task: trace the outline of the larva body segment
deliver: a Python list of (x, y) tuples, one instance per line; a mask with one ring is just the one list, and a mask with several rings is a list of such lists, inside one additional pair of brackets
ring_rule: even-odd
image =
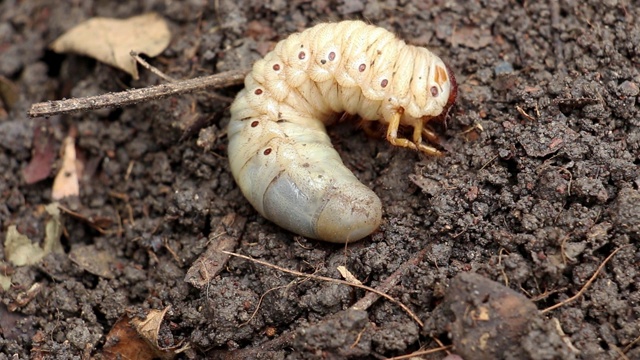
[[(325, 130), (325, 124), (332, 124), (341, 112), (356, 114), (367, 120), (378, 120), (388, 125), (387, 138), (392, 144), (435, 154), (440, 152), (422, 143), (422, 136), (429, 133), (423, 126), (431, 119), (444, 115), (455, 100), (456, 90), (455, 78), (441, 60), (426, 49), (407, 45), (386, 30), (357, 21), (345, 22), (320, 24), (301, 33), (294, 34), (277, 44), (274, 50), (254, 64), (252, 71), (245, 79), (245, 86), (231, 106), (231, 119), (228, 129), (229, 144), (228, 151), (232, 173), (242, 192), (260, 214), (284, 228), (307, 237), (341, 243), (359, 240), (376, 230), (381, 223), (382, 209), (380, 199), (347, 169), (334, 149)], [(400, 124), (414, 126), (413, 140), (398, 138), (397, 129)]]

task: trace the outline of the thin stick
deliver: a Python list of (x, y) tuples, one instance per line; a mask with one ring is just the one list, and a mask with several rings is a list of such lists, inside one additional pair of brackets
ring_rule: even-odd
[(29, 117), (36, 117), (66, 114), (82, 111), (99, 109), (113, 107), (120, 107), (163, 98), (173, 95), (189, 93), (195, 91), (216, 88), (222, 88), (241, 84), (249, 70), (233, 70), (223, 73), (165, 84), (115, 93), (110, 93), (96, 96), (63, 100), (51, 101), (34, 104), (28, 112)]
[[(404, 263), (380, 284), (376, 289), (381, 292), (386, 293), (394, 287), (410, 266), (415, 266), (419, 264), (425, 256), (427, 249), (425, 248), (419, 252), (412, 258)], [(381, 297), (375, 292), (368, 292), (365, 296), (352, 305), (350, 309), (359, 310), (366, 310)]]
[(257, 314), (259, 310), (265, 296), (271, 292), (277, 290), (290, 286), (290, 284), (286, 284), (288, 285), (284, 285), (268, 289), (267, 291), (262, 294), (254, 311), (251, 315), (249, 319), (242, 323), (237, 326), (241, 327), (246, 325), (250, 323), (254, 318)]
[(395, 360), (410, 359), (418, 357), (416, 356), (426, 355), (438, 352), (450, 350), (453, 346), (452, 345), (448, 345), (446, 346), (442, 346), (437, 348), (426, 350), (421, 350), (408, 354), (389, 358), (386, 360)]
[(177, 80), (165, 74), (161, 71), (155, 67), (150, 64), (141, 57), (139, 55), (137, 52), (132, 50), (130, 54), (139, 64), (157, 76), (163, 79), (168, 82), (173, 83), (171, 82), (176, 82)]
[(600, 265), (591, 277), (580, 290), (580, 291), (573, 296), (561, 302), (540, 311), (544, 314), (569, 303), (577, 299), (582, 296), (585, 292), (595, 280), (604, 267), (613, 257), (613, 256), (623, 248), (631, 246), (632, 245), (628, 244), (620, 247), (614, 250)]
[(629, 344), (623, 349), (623, 353), (625, 353), (629, 351), (634, 345), (640, 341), (640, 335), (637, 337), (636, 337), (634, 341), (633, 341)]
[(400, 307), (417, 323), (423, 328), (423, 322), (405, 305), (399, 301), (383, 292), (367, 286), (351, 283), (347, 281), (338, 279), (304, 273), (284, 268), (264, 261), (252, 258), (248, 256), (226, 251), (220, 251), (223, 253), (250, 261), (284, 272), (303, 277), (345, 285), (360, 288), (375, 293), (394, 303)]

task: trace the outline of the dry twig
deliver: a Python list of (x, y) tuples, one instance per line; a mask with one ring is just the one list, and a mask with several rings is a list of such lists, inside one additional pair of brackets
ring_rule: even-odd
[[(291, 330), (284, 333), (277, 338), (266, 342), (255, 347), (229, 352), (216, 352), (220, 356), (226, 356), (227, 360), (252, 358), (256, 357), (258, 353), (263, 354), (270, 351), (274, 351), (291, 345), (295, 337), (296, 332)], [(427, 249), (424, 249), (403, 264), (376, 288), (378, 292), (386, 293), (392, 289), (406, 272), (411, 267), (419, 264), (426, 254)], [(366, 295), (349, 308), (352, 310), (366, 310), (382, 296), (375, 292), (368, 292)], [(257, 260), (241, 255), (235, 255), (253, 261)], [(273, 267), (273, 265), (267, 263), (263, 265)], [(302, 274), (303, 277), (310, 278), (307, 274)], [(445, 347), (445, 351), (451, 347)], [(348, 283), (347, 285), (353, 286), (353, 284)], [(332, 281), (337, 279), (328, 279)]]
[(408, 354), (389, 358), (386, 360), (394, 360), (411, 359), (424, 355), (432, 354), (437, 352), (446, 351), (452, 348), (454, 346), (450, 345), (446, 345), (448, 346), (441, 346), (437, 348), (432, 349), (415, 351), (415, 352)]
[(304, 273), (284, 268), (264, 261), (252, 258), (248, 256), (226, 251), (220, 251), (223, 253), (263, 265), (283, 272), (302, 277), (323, 281), (331, 282), (363, 289), (376, 294), (394, 303), (404, 310), (412, 319), (422, 327), (423, 327), (423, 322), (405, 305), (396, 299), (379, 290), (363, 285), (356, 284), (343, 280), (337, 279), (316, 275)]
[(110, 93), (96, 96), (44, 102), (34, 104), (28, 112), (29, 117), (43, 117), (55, 115), (66, 114), (82, 111), (114, 107), (121, 107), (159, 99), (178, 94), (184, 94), (200, 90), (220, 88), (241, 84), (249, 70), (234, 70), (209, 76), (201, 77), (143, 88), (124, 91), (116, 93)]
[[(379, 292), (386, 293), (390, 291), (398, 282), (403, 274), (405, 274), (408, 269), (413, 266), (417, 266), (422, 260), (426, 254), (427, 250), (426, 248), (418, 252), (415, 256), (404, 263), (376, 288)], [(359, 310), (367, 310), (371, 305), (377, 301), (380, 297), (376, 292), (368, 292), (365, 296), (352, 305), (350, 309)]]
[(176, 82), (177, 80), (165, 74), (161, 71), (155, 67), (150, 64), (145, 60), (141, 57), (139, 55), (136, 51), (131, 51), (130, 56), (134, 58), (139, 64), (157, 76), (163, 79), (168, 82), (173, 83), (171, 82)]
[(629, 244), (617, 248), (602, 262), (591, 277), (579, 291), (573, 296), (567, 299), (545, 309), (541, 310), (543, 314), (556, 309), (573, 301), (581, 297), (595, 280), (604, 267), (613, 257), (618, 252), (622, 249), (631, 245)]

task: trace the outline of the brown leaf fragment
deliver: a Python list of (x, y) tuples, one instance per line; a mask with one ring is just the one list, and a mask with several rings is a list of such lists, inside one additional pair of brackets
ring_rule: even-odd
[[(152, 346), (158, 357), (165, 359), (169, 359), (175, 356), (174, 350), (178, 349), (181, 344), (175, 344), (171, 333), (162, 331), (162, 325), (167, 311), (171, 308), (168, 306), (162, 310), (150, 310), (146, 318), (142, 320), (138, 318), (132, 319), (131, 323), (136, 329), (139, 334)], [(169, 344), (170, 346), (166, 347), (162, 346), (162, 344)]]
[(184, 351), (186, 347), (181, 347), (181, 343), (175, 344), (168, 347), (164, 347), (160, 346), (158, 340), (160, 336), (164, 318), (170, 307), (160, 310), (149, 310), (145, 318), (143, 319), (137, 317), (133, 318), (126, 314), (118, 320), (107, 336), (106, 341), (101, 353), (102, 357), (109, 360), (114, 359), (126, 359), (147, 360), (156, 359), (169, 360), (174, 358), (177, 353)]
[(36, 125), (34, 129), (33, 142), (32, 157), (30, 162), (22, 171), (23, 178), (27, 184), (32, 184), (47, 178), (51, 172), (52, 165), (56, 156), (55, 146), (53, 137), (46, 121), (40, 126)]
[(230, 256), (220, 251), (233, 251), (237, 245), (246, 223), (246, 218), (239, 216), (233, 212), (225, 216), (213, 232), (210, 233), (208, 246), (206, 251), (197, 259), (189, 269), (185, 277), (185, 281), (200, 289), (209, 283), (213, 277), (220, 273), (224, 268)]
[(92, 57), (102, 62), (120, 69), (132, 75), (133, 79), (138, 79), (138, 72), (135, 61), (130, 55), (131, 51), (145, 54), (151, 57), (158, 55), (168, 46), (171, 36), (168, 26), (164, 19), (157, 13), (149, 13), (125, 19), (118, 19), (98, 17), (90, 19), (77, 25), (58, 38), (51, 44), (51, 48), (57, 53), (75, 53)]
[(130, 325), (130, 319), (126, 314), (116, 322), (107, 335), (105, 343), (100, 355), (106, 360), (125, 359), (152, 360), (155, 355), (150, 345), (139, 335), (134, 326)]

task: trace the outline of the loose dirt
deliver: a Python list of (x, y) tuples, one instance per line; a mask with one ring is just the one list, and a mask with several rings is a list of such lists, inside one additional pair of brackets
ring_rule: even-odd
[[(351, 0), (297, 1), (183, 1), (149, 0), (119, 4), (109, 1), (5, 1), (0, 4), (0, 75), (17, 87), (17, 100), (4, 95), (0, 115), (0, 244), (11, 225), (39, 244), (44, 237), (53, 179), (62, 162), (57, 154), (68, 131), (76, 131), (77, 156), (83, 165), (79, 198), (62, 203), (81, 217), (64, 213), (63, 253), (51, 253), (36, 265), (17, 267), (8, 262), (1, 243), (0, 273), (11, 277), (11, 287), (0, 291), (0, 358), (78, 358), (101, 354), (108, 333), (119, 318), (170, 306), (162, 328), (167, 345), (190, 345), (178, 358), (375, 359), (401, 355), (452, 343), (447, 334), (456, 322), (441, 311), (452, 279), (461, 272), (475, 272), (526, 296), (540, 311), (575, 295), (609, 254), (624, 245), (580, 298), (531, 320), (536, 323), (505, 356), (535, 359), (640, 359), (640, 122), (638, 100), (640, 81), (640, 9), (634, 1), (380, 1)], [(134, 106), (28, 120), (26, 113), (33, 102), (94, 95), (163, 83), (145, 69), (135, 81), (122, 72), (85, 57), (55, 54), (46, 47), (71, 26), (95, 16), (124, 18), (155, 10), (168, 20), (173, 37), (168, 49), (150, 61), (171, 77), (186, 79), (249, 66), (283, 37), (322, 21), (361, 18), (395, 32), (409, 43), (427, 46), (448, 63), (458, 77), (459, 99), (446, 129), (438, 129), (448, 149), (446, 156), (432, 159), (368, 136), (351, 122), (329, 128), (333, 143), (350, 169), (380, 196), (384, 207), (383, 225), (374, 236), (346, 247), (305, 239), (285, 231), (258, 215), (240, 193), (228, 169), (225, 132), (229, 102), (239, 87), (179, 96)], [(376, 288), (406, 262), (425, 249), (424, 257), (401, 274), (388, 293), (411, 309), (426, 326), (422, 327), (395, 304), (380, 298), (364, 311), (349, 308), (367, 293), (349, 286), (303, 278), (233, 257), (200, 289), (184, 281), (188, 270), (208, 246), (223, 218), (231, 213), (246, 220), (234, 251), (289, 269), (339, 279), (338, 266), (343, 265), (365, 285)], [(71, 254), (86, 246), (110, 259), (107, 273), (78, 265)], [(23, 171), (36, 158), (44, 179), (28, 184)], [(442, 360), (445, 351), (423, 357)], [(502, 327), (487, 330), (499, 337)]]

